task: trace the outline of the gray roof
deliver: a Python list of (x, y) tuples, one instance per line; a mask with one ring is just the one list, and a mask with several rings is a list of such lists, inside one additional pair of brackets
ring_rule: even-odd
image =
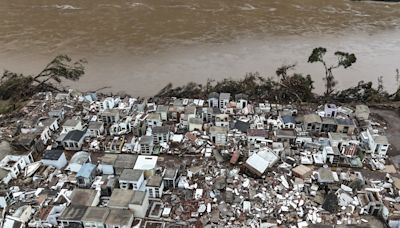
[(189, 118), (189, 123), (198, 124), (203, 124), (203, 119), (199, 118), (191, 118), (190, 120)]
[(219, 99), (225, 99), (229, 100), (230, 98), (230, 93), (220, 93)]
[(133, 168), (135, 164), (137, 159), (137, 155), (129, 154), (118, 154), (118, 156), (116, 160), (115, 159), (114, 167), (117, 168), (129, 168), (133, 169)]
[(160, 187), (162, 182), (162, 177), (160, 176), (152, 176), (148, 179), (148, 183), (147, 181), (146, 186), (153, 187)]
[(152, 128), (152, 133), (155, 134), (165, 134), (169, 132), (169, 127), (167, 126), (156, 126)]
[(95, 121), (91, 121), (93, 122), (89, 122), (88, 129), (91, 129), (96, 130), (101, 128), (104, 124), (103, 122)]
[(67, 119), (63, 125), (64, 126), (70, 127), (74, 127), (75, 126), (81, 122), (81, 120), (77, 119), (68, 119), (68, 121)]
[(165, 105), (158, 105), (156, 111), (157, 113), (164, 112), (168, 112), (169, 107)]
[(96, 190), (92, 189), (87, 189), (75, 188), (71, 194), (70, 199), (71, 199), (71, 203), (72, 205), (91, 206), (96, 196), (97, 192)]
[(70, 205), (64, 210), (58, 219), (58, 220), (65, 221), (81, 221), (88, 207), (87, 206), (75, 205)]
[(131, 190), (119, 189), (114, 189), (112, 192), (108, 205), (109, 207), (113, 208), (128, 208), (129, 202), (133, 197), (135, 191)]
[(140, 144), (149, 144), (153, 143), (153, 137), (151, 136), (142, 136), (139, 141)]
[(76, 130), (72, 130), (71, 132), (70, 130), (64, 138), (63, 141), (67, 141), (67, 140), (79, 142), (85, 135), (86, 132), (84, 131)]
[(321, 123), (322, 121), (320, 116), (316, 114), (306, 114), (308, 115), (304, 115), (304, 122), (307, 123)]
[(64, 151), (62, 150), (49, 150), (45, 151), (43, 156), (42, 159), (45, 160), (51, 160), (56, 161), (63, 155)]
[(387, 137), (383, 135), (378, 135), (380, 136), (374, 136), (374, 139), (375, 143), (383, 145), (388, 145), (389, 143), (388, 139)]
[(144, 172), (143, 170), (129, 169), (124, 169), (121, 174), (119, 180), (126, 181), (138, 181), (141, 176), (142, 176)]
[(177, 172), (178, 170), (177, 169), (169, 168), (167, 168), (164, 173), (164, 179), (171, 179), (175, 178), (176, 174), (177, 176)]
[(235, 95), (235, 100), (239, 100), (242, 99), (247, 100), (248, 99), (248, 95), (241, 93)]
[(349, 126), (354, 125), (354, 123), (352, 119), (346, 118), (337, 118), (335, 119), (337, 124), (341, 125), (345, 125)]
[(130, 227), (131, 225), (130, 223), (132, 222), (134, 214), (129, 210), (119, 209), (111, 209), (106, 221), (105, 224), (109, 225), (113, 225), (121, 227), (122, 226), (126, 227)]
[(208, 96), (208, 99), (213, 98), (219, 99), (217, 98), (219, 98), (219, 94), (215, 92), (211, 92)]
[(91, 207), (87, 208), (86, 212), (82, 219), (83, 222), (92, 222), (101, 223), (105, 223), (108, 216), (110, 212), (110, 209), (105, 207)]
[(144, 200), (146, 196), (146, 192), (144, 191), (133, 190), (129, 190), (133, 192), (133, 196), (130, 201), (130, 204), (138, 205), (142, 205)]

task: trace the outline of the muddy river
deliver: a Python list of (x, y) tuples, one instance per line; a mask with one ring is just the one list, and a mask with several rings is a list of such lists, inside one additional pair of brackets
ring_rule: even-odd
[(400, 67), (400, 4), (365, 2), (357, 2), (342, 0), (195, 0), (1, 0), (0, 5), (0, 70), (5, 69), (25, 73), (36, 73), (52, 58), (58, 54), (68, 54), (75, 58), (86, 58), (89, 62), (86, 75), (78, 82), (70, 85), (83, 91), (109, 86), (113, 92), (124, 91), (133, 95), (147, 96), (156, 92), (168, 82), (172, 82), (177, 85), (190, 81), (205, 82), (207, 78), (242, 77), (246, 72), (257, 71), (266, 76), (273, 76), (276, 68), (283, 64), (298, 63), (297, 71), (312, 75), (316, 82), (317, 91), (322, 91), (323, 84), (322, 80), (323, 72), (321, 65), (307, 63), (307, 58), (313, 48), (319, 46), (327, 47), (332, 53), (337, 50), (353, 52), (358, 56), (358, 62), (350, 69), (337, 71), (336, 76), (339, 81), (338, 87), (342, 88), (354, 85), (360, 80), (369, 80), (375, 82), (379, 76), (383, 76), (386, 89), (391, 91), (396, 88), (395, 77), (395, 70)]

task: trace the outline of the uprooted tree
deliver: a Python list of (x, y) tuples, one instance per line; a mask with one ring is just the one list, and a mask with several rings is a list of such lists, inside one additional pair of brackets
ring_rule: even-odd
[(302, 74), (296, 73), (289, 74), (289, 71), (293, 71), (296, 65), (292, 64), (293, 65), (284, 65), (280, 67), (276, 70), (276, 74), (280, 80), (278, 83), (280, 87), (277, 91), (279, 92), (281, 99), (285, 99), (291, 101), (305, 102), (305, 101), (309, 102), (314, 100), (314, 96), (313, 91), (314, 88), (313, 84), (314, 82), (309, 74), (305, 78)]
[(342, 67), (346, 69), (356, 62), (357, 59), (355, 55), (356, 54), (337, 51), (333, 54), (337, 57), (337, 63), (333, 65), (327, 65), (329, 64), (325, 61), (324, 57), (327, 51), (327, 49), (322, 47), (319, 47), (314, 49), (309, 57), (308, 62), (311, 63), (319, 62), (323, 64), (325, 72), (325, 77), (324, 79), (326, 84), (324, 85), (326, 86), (325, 97), (329, 97), (334, 91), (334, 87), (336, 86), (337, 82), (334, 77), (333, 72), (333, 70)]
[(19, 74), (5, 70), (0, 80), (0, 100), (7, 100), (18, 101), (29, 98), (36, 93), (42, 91), (63, 91), (61, 83), (64, 80), (78, 81), (84, 72), (86, 61), (82, 59), (74, 62), (68, 55), (59, 55), (52, 60), (41, 72), (36, 75), (27, 75)]

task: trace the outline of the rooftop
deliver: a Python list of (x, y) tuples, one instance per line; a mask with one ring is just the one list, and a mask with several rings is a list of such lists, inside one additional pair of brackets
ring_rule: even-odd
[(126, 227), (130, 226), (133, 220), (134, 215), (133, 214), (130, 210), (118, 209), (111, 209), (109, 214), (106, 220), (105, 224), (109, 225), (107, 226), (111, 226), (113, 225), (119, 227)]
[(87, 208), (88, 208), (87, 206), (75, 205), (70, 205), (64, 210), (58, 219), (62, 221), (81, 221), (86, 212)]
[(46, 160), (50, 160), (57, 161), (64, 153), (64, 151), (62, 150), (49, 150), (45, 151), (43, 156), (42, 159)]
[(144, 170), (148, 170), (152, 169), (156, 167), (157, 159), (158, 161), (158, 156), (149, 156), (139, 155), (137, 158), (136, 165), (135, 163), (134, 169)]
[(156, 175), (152, 176), (149, 178), (147, 184), (146, 182), (146, 186), (153, 187), (160, 187), (162, 183), (162, 177), (160, 176), (154, 176)]
[(96, 168), (96, 165), (90, 163), (86, 163), (82, 165), (76, 176), (79, 177), (89, 178), (92, 174), (93, 170), (97, 169)]
[(121, 174), (119, 180), (124, 181), (138, 181), (143, 174), (144, 172), (143, 170), (129, 169), (124, 169)]
[(69, 131), (64, 138), (63, 141), (65, 141), (69, 140), (78, 142), (79, 141), (84, 137), (86, 132), (85, 131), (75, 130), (71, 130), (73, 131)]
[(82, 218), (82, 221), (85, 222), (92, 222), (101, 223), (105, 223), (108, 216), (110, 212), (110, 209), (105, 207), (88, 207), (86, 211), (86, 212)]
[(128, 208), (129, 203), (130, 201), (133, 197), (135, 193), (133, 192), (136, 192), (132, 190), (118, 189), (117, 188), (112, 191), (112, 192), (108, 205), (111, 208)]
[(88, 206), (92, 206), (92, 204), (98, 192), (96, 190), (92, 189), (87, 189), (75, 188), (72, 192), (70, 197), (72, 206), (73, 205)]

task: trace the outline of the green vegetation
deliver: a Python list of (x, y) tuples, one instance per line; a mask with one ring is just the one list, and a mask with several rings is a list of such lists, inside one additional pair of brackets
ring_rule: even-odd
[(5, 70), (0, 80), (0, 113), (8, 112), (16, 109), (20, 103), (31, 97), (38, 92), (45, 91), (63, 91), (61, 84), (63, 80), (68, 80), (77, 81), (84, 73), (84, 68), (85, 60), (79, 60), (74, 63), (68, 55), (59, 55), (48, 64), (45, 67), (41, 72), (36, 75), (25, 75), (12, 72)]
[(337, 62), (331, 66), (323, 59), (328, 49), (320, 47), (314, 49), (308, 59), (309, 63), (321, 62), (325, 71), (324, 77), (326, 90), (323, 97), (313, 93), (313, 81), (310, 75), (302, 76), (304, 75), (293, 72), (296, 65), (286, 65), (279, 67), (276, 71), (276, 77), (266, 77), (262, 76), (258, 73), (247, 73), (243, 79), (236, 80), (229, 78), (224, 79), (220, 81), (208, 80), (205, 86), (192, 82), (182, 86), (175, 87), (170, 83), (159, 92), (155, 97), (174, 97), (205, 98), (211, 92), (225, 92), (233, 94), (243, 93), (248, 95), (251, 100), (268, 100), (274, 102), (286, 103), (297, 102), (325, 102), (328, 100), (332, 102), (348, 103), (353, 102), (383, 102), (400, 101), (400, 73), (396, 69), (396, 80), (399, 88), (394, 94), (390, 94), (383, 89), (383, 76), (378, 77), (378, 85), (375, 89), (372, 82), (361, 81), (355, 86), (342, 90), (335, 90), (336, 82), (333, 72), (336, 69), (341, 67), (346, 68), (350, 67), (357, 61), (356, 54), (337, 51), (333, 54), (337, 57)]
[(335, 54), (338, 60), (336, 64), (332, 65), (328, 65), (328, 64), (324, 59), (324, 57), (327, 51), (327, 49), (322, 47), (319, 47), (314, 49), (309, 57), (308, 62), (311, 63), (319, 62), (322, 63), (325, 71), (325, 78), (324, 78), (326, 85), (325, 83), (326, 89), (325, 96), (328, 97), (334, 92), (334, 87), (336, 86), (337, 82), (335, 79), (333, 74), (333, 70), (342, 67), (346, 69), (356, 62), (357, 58), (356, 58), (355, 54), (345, 53), (347, 52), (336, 51)]

